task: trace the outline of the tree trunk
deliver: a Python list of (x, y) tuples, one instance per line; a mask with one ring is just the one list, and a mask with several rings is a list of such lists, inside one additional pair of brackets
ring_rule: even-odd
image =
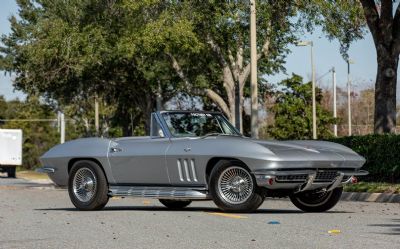
[(151, 113), (154, 111), (155, 103), (155, 98), (151, 94), (147, 94), (146, 97), (147, 100), (145, 104), (144, 102), (144, 109), (143, 107), (144, 112), (143, 113), (144, 124), (145, 134), (148, 135), (150, 134), (151, 117)]
[(241, 130), (241, 106), (240, 99), (241, 99), (239, 83), (235, 83), (235, 105), (234, 110), (235, 108), (235, 126), (240, 132)]
[(378, 134), (387, 133), (394, 133), (396, 126), (396, 95), (397, 77), (398, 59), (399, 61), (398, 55), (395, 56), (385, 51), (380, 51), (377, 48), (378, 54), (378, 69), (375, 88), (375, 102), (374, 125), (374, 132)]

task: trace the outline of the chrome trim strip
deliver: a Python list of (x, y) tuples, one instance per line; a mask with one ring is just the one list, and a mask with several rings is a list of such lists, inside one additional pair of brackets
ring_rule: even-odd
[(193, 178), (194, 181), (197, 182), (198, 182), (197, 176), (196, 172), (195, 167), (194, 159), (191, 159), (190, 162), (192, 172)]
[(55, 168), (47, 167), (40, 167), (42, 168), (37, 168), (35, 171), (39, 173), (53, 173), (55, 172)]
[(327, 191), (331, 191), (337, 187), (342, 183), (343, 178), (345, 174), (343, 172), (339, 172), (339, 174), (329, 187), (328, 186)]
[(180, 180), (180, 181), (184, 181), (182, 172), (181, 159), (178, 159), (177, 162), (178, 172)]
[(294, 175), (311, 174), (317, 171), (315, 170), (302, 170), (284, 171), (280, 171), (273, 170), (269, 171), (257, 171), (252, 173), (256, 176), (270, 175), (268, 176), (279, 176)]
[(365, 170), (358, 170), (360, 171), (349, 172), (345, 172), (344, 171), (345, 175), (358, 176), (364, 176), (369, 174), (369, 172)]
[(186, 177), (186, 179), (188, 182), (192, 182), (191, 181), (189, 173), (187, 159), (183, 159), (184, 168)]
[(211, 198), (207, 192), (205, 188), (198, 188), (178, 187), (156, 187), (134, 186), (111, 186), (109, 190), (109, 196), (124, 196), (141, 197), (161, 199), (207, 199)]
[[(278, 171), (274, 170), (268, 171), (258, 171), (252, 172), (255, 176), (257, 178), (264, 178), (264, 176), (280, 176), (297, 175), (301, 175), (305, 174), (309, 175), (317, 171), (317, 169), (315, 170), (302, 170)], [(362, 176), (370, 174), (368, 173), (370, 172), (364, 170), (354, 171), (348, 171), (338, 170), (339, 174), (340, 172), (344, 174), (344, 176)], [(319, 173), (320, 172), (324, 170), (337, 170), (334, 168), (330, 169), (318, 169)]]

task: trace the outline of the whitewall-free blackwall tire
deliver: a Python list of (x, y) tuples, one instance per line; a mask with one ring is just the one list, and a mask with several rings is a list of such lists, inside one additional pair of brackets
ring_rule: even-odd
[(109, 198), (108, 193), (108, 187), (107, 180), (105, 176), (103, 171), (98, 164), (92, 161), (85, 160), (75, 162), (70, 171), (69, 175), (69, 179), (68, 190), (70, 198), (74, 206), (80, 210), (88, 211), (89, 210), (99, 210), (103, 208), (107, 203)]
[(224, 160), (217, 163), (211, 171), (209, 183), (209, 190), (215, 204), (222, 210), (228, 212), (253, 212), (264, 202), (264, 198), (260, 190), (257, 185), (254, 177), (243, 163), (236, 161), (226, 161)]

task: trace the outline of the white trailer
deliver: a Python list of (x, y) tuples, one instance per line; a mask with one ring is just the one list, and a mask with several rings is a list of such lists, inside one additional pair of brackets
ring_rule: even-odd
[(7, 172), (8, 177), (16, 177), (16, 166), (22, 165), (22, 136), (23, 134), (21, 129), (0, 129), (0, 172)]

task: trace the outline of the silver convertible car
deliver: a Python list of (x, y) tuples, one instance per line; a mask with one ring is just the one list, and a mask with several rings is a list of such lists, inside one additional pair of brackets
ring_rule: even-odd
[(39, 171), (48, 173), (49, 177), (58, 185), (67, 186), (72, 203), (80, 210), (100, 210), (106, 205), (110, 197), (125, 196), (155, 198), (168, 208), (177, 209), (185, 207), (195, 200), (213, 200), (221, 210), (231, 212), (250, 212), (256, 210), (263, 202), (266, 197), (289, 197), (295, 206), (306, 212), (322, 212), (330, 209), (340, 200), (344, 184), (355, 182), (357, 176), (369, 173), (360, 169), (366, 160), (347, 147), (335, 143), (320, 141), (268, 141), (252, 139), (242, 136), (228, 121), (222, 114), (213, 112), (181, 111), (152, 112), (150, 137), (126, 137), (113, 139), (99, 138), (87, 138), (74, 140), (55, 146), (41, 157), (42, 167)]

